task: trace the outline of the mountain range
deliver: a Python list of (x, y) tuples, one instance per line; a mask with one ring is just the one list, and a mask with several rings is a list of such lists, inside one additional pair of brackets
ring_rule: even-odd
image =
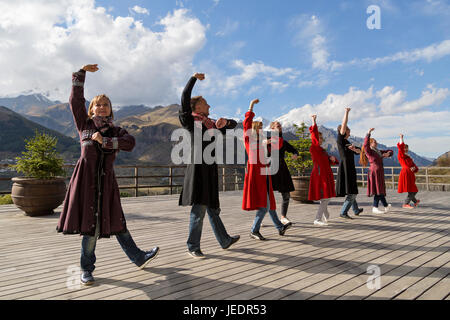
[[(2, 130), (0, 134), (0, 160), (20, 154), (24, 145), (23, 138), (33, 136), (35, 129), (51, 133), (59, 138), (60, 142), (59, 147), (66, 160), (72, 162), (79, 156), (78, 134), (76, 130), (68, 103), (62, 103), (58, 101), (51, 101), (44, 96), (35, 94), (28, 96), (20, 96), (16, 98), (0, 98), (0, 105), (5, 106), (0, 109), (0, 126), (9, 130)], [(170, 140), (171, 135), (174, 130), (180, 127), (178, 116), (180, 105), (175, 104), (167, 106), (150, 107), (143, 105), (125, 106), (118, 109), (114, 108), (114, 124), (125, 129), (136, 138), (136, 146), (132, 153), (121, 152), (118, 157), (117, 164), (123, 164), (144, 163), (161, 164), (171, 163), (170, 156), (173, 144)], [(323, 133), (324, 141), (323, 147), (332, 155), (339, 156), (336, 144), (336, 131), (322, 126), (318, 129)], [(385, 166), (398, 166), (397, 153), (397, 148), (385, 146), (380, 144), (379, 149), (392, 149), (395, 153), (393, 157), (385, 160)], [(283, 124), (284, 139), (291, 140), (296, 138), (294, 134), (295, 128), (289, 123)], [(427, 166), (433, 164), (429, 159), (410, 152), (411, 156), (418, 166)], [(364, 138), (352, 137), (349, 140), (356, 145), (361, 146)], [(266, 126), (270, 121), (262, 119)], [(239, 127), (243, 127), (240, 122)], [(9, 139), (8, 143), (4, 142)]]

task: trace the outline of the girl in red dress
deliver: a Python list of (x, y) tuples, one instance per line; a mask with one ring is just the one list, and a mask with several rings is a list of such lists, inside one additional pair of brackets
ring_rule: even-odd
[(314, 201), (320, 200), (320, 204), (314, 224), (320, 226), (327, 225), (327, 220), (329, 217), (329, 213), (327, 209), (328, 204), (331, 198), (336, 196), (334, 178), (333, 173), (331, 168), (331, 164), (338, 164), (338, 160), (333, 156), (329, 156), (325, 150), (321, 146), (323, 139), (322, 135), (318, 130), (316, 122), (317, 115), (311, 115), (313, 125), (309, 128), (311, 135), (312, 145), (311, 143), (310, 151), (313, 162), (313, 167), (310, 178), (309, 193), (308, 199)]
[(407, 192), (408, 195), (403, 205), (403, 208), (414, 208), (410, 204), (411, 200), (414, 204), (415, 207), (421, 202), (414, 197), (418, 193), (418, 189), (415, 183), (415, 175), (419, 170), (413, 161), (413, 160), (408, 154), (409, 147), (404, 142), (403, 138), (403, 134), (400, 134), (400, 141), (397, 145), (398, 149), (398, 159), (402, 167), (399, 178), (398, 189), (398, 193), (403, 193)]
[(245, 176), (243, 194), (243, 202), (242, 206), (243, 210), (250, 211), (257, 210), (256, 216), (251, 230), (250, 237), (259, 240), (266, 240), (259, 232), (261, 224), (266, 213), (269, 212), (275, 226), (278, 230), (280, 235), (284, 235), (285, 231), (291, 227), (292, 223), (283, 225), (277, 215), (276, 208), (276, 204), (272, 187), (271, 172), (264, 155), (263, 142), (260, 132), (262, 131), (262, 123), (257, 121), (253, 121), (254, 116), (253, 109), (254, 105), (260, 102), (257, 98), (251, 102), (250, 107), (246, 115), (243, 123), (245, 147), (248, 155), (247, 169)]

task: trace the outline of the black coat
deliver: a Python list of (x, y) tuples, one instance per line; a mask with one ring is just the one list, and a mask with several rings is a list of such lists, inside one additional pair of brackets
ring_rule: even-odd
[(274, 191), (278, 191), (282, 193), (291, 192), (295, 190), (289, 170), (287, 165), (285, 161), (285, 151), (293, 154), (298, 155), (298, 151), (290, 144), (285, 140), (283, 138), (283, 144), (279, 151), (279, 168), (278, 172), (274, 175), (272, 175), (272, 186)]
[(340, 160), (337, 177), (336, 184), (336, 197), (343, 197), (349, 194), (358, 194), (357, 177), (355, 165), (355, 161), (354, 156), (358, 154), (354, 152), (347, 147), (351, 144), (346, 138), (345, 140), (345, 135), (341, 135), (338, 131), (337, 144), (340, 156)]
[[(179, 206), (190, 206), (196, 204), (206, 205), (211, 208), (216, 209), (220, 208), (218, 180), (218, 168), (216, 163), (210, 164), (206, 164), (202, 156), (201, 164), (195, 164), (193, 160), (194, 156), (194, 126), (197, 125), (194, 121), (190, 104), (192, 90), (197, 79), (195, 77), (191, 77), (182, 94), (181, 105), (181, 109), (179, 113), (180, 124), (189, 131), (191, 139), (191, 164), (188, 164), (185, 173), (183, 188), (179, 200)], [(227, 126), (219, 130), (224, 135), (227, 129), (234, 129), (237, 124), (235, 120), (228, 120)], [(214, 138), (213, 141), (202, 141), (202, 154), (206, 147), (214, 142)], [(202, 123), (202, 136), (208, 130)]]

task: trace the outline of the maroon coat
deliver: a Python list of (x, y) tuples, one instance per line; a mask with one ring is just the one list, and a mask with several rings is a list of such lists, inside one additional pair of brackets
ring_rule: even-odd
[[(134, 137), (128, 134), (126, 130), (116, 127), (108, 130), (107, 134), (103, 138), (103, 145), (101, 149), (99, 144), (91, 139), (92, 135), (98, 131), (92, 120), (88, 118), (85, 105), (84, 90), (85, 71), (81, 70), (72, 75), (73, 84), (70, 100), (70, 105), (79, 134), (81, 147), (81, 156), (76, 165), (68, 187), (62, 212), (56, 230), (65, 234), (95, 235), (96, 223), (95, 212), (99, 204), (100, 234), (100, 238), (107, 238), (111, 235), (126, 232), (126, 222), (121, 205), (119, 189), (115, 176), (113, 166), (116, 154), (119, 150), (130, 151), (134, 148), (135, 142)], [(103, 166), (102, 180), (97, 181), (97, 172), (101, 170)], [(98, 190), (102, 190), (102, 195), (98, 197)], [(102, 200), (97, 204), (98, 198)]]
[(385, 181), (384, 172), (383, 159), (383, 155), (387, 153), (390, 156), (394, 155), (392, 150), (379, 150), (381, 156), (374, 150), (370, 149), (370, 133), (365, 138), (364, 143), (364, 147), (365, 153), (370, 163), (370, 166), (368, 174), (368, 185), (367, 194), (368, 196), (381, 195), (386, 195)]

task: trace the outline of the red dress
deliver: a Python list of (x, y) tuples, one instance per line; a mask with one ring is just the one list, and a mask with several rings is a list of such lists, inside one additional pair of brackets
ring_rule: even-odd
[(312, 144), (310, 150), (313, 162), (313, 167), (310, 178), (309, 191), (308, 199), (314, 201), (331, 198), (336, 196), (334, 178), (330, 164), (338, 164), (331, 162), (330, 157), (324, 149), (320, 146), (319, 139), (319, 134), (317, 124), (309, 128), (311, 135)]
[[(415, 173), (419, 171), (418, 167), (415, 164), (412, 159), (409, 155), (405, 154), (405, 143), (397, 143), (398, 151), (398, 159), (401, 165), (402, 169), (400, 173), (398, 185), (398, 193), (413, 192), (418, 192), (418, 189), (415, 183)], [(413, 168), (413, 171), (410, 169)]]
[(245, 147), (248, 155), (247, 169), (246, 171), (244, 183), (242, 209), (248, 211), (256, 210), (260, 208), (267, 208), (267, 196), (268, 192), (267, 187), (269, 185), (270, 210), (276, 210), (276, 203), (273, 192), (270, 172), (270, 168), (265, 164), (260, 161), (264, 153), (262, 141), (256, 141), (256, 139), (251, 139), (248, 130), (252, 130), (252, 123), (255, 114), (252, 112), (247, 112), (243, 123)]

